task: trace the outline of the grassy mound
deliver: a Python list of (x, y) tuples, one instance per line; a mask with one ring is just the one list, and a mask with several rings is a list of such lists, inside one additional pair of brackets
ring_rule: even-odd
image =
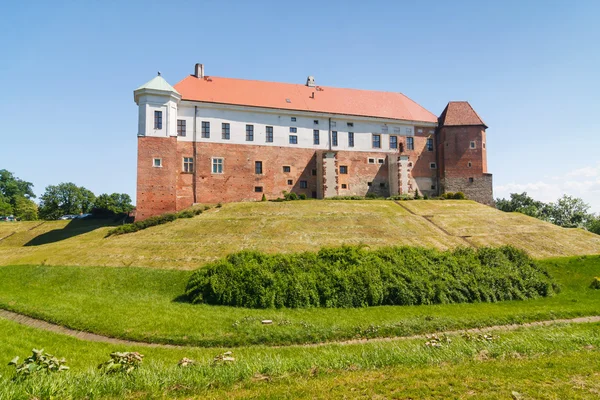
[(254, 308), (300, 308), (315, 307), (342, 308), (387, 305), (413, 305), (481, 302), (495, 302), (505, 300), (520, 300), (552, 295), (559, 289), (546, 271), (541, 268), (524, 252), (513, 247), (469, 249), (464, 248), (443, 252), (431, 249), (408, 247), (386, 247), (370, 251), (360, 246), (345, 246), (338, 248), (325, 248), (316, 253), (279, 254), (271, 255), (258, 252), (246, 251), (230, 255), (224, 259), (207, 265), (193, 274), (186, 287), (186, 295), (191, 302)]

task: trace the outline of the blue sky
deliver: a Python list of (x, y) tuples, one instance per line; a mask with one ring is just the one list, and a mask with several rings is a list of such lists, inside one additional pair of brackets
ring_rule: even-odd
[(370, 1), (285, 1), (103, 2), (9, 2), (3, 6), (0, 34), (0, 82), (5, 93), (0, 99), (0, 166), (33, 183), (39, 196), (47, 185), (70, 181), (96, 192), (124, 192), (135, 196), (137, 111), (132, 91), (160, 72), (172, 85), (192, 72), (194, 63), (203, 62), (208, 75), (299, 83), (304, 83), (307, 75), (314, 75), (319, 85), (403, 92), (438, 116), (449, 100), (468, 100), (488, 125), (489, 171), (494, 174), (495, 197), (505, 197), (511, 192), (527, 191), (539, 200), (552, 201), (564, 193), (581, 197), (600, 213), (600, 132), (598, 128), (600, 81), (600, 29), (597, 19), (600, 14), (600, 1), (512, 1), (492, 2), (470, 1)]

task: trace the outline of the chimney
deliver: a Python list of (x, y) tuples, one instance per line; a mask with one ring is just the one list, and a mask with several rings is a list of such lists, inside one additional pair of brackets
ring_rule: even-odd
[(308, 76), (306, 86), (311, 87), (315, 87), (315, 80), (313, 76)]
[(195, 72), (194, 76), (200, 79), (203, 79), (204, 77), (204, 68), (203, 64), (201, 64), (197, 63), (195, 66)]

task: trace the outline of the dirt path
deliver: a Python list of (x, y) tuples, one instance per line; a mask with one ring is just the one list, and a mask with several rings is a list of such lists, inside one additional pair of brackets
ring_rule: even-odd
[[(581, 323), (589, 323), (600, 322), (600, 316), (589, 316), (569, 319), (562, 319), (539, 321), (521, 324), (499, 325), (487, 327), (445, 331), (408, 336), (385, 337), (368, 339), (355, 339), (349, 340), (318, 343), (299, 344), (284, 346), (271, 346), (275, 348), (290, 347), (313, 347), (330, 345), (334, 344), (341, 345), (346, 345), (377, 342), (386, 342), (399, 340), (418, 339), (426, 338), (429, 335), (434, 333), (439, 335), (444, 334), (452, 335), (465, 332), (474, 333), (481, 333), (493, 331), (509, 331), (524, 327), (548, 326), (558, 324)], [(0, 309), (0, 317), (27, 326), (51, 332), (67, 335), (85, 341), (98, 342), (122, 345), (152, 347), (181, 349), (197, 346), (189, 345), (175, 345), (143, 342), (120, 339), (71, 329), (60, 325), (51, 323), (6, 310)]]

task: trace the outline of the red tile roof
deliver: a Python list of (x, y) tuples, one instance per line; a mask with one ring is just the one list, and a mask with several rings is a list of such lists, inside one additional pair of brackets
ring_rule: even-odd
[(442, 113), (439, 118), (439, 126), (454, 126), (483, 125), (487, 130), (487, 126), (467, 101), (453, 101), (448, 103), (448, 104)]
[(175, 85), (175, 89), (179, 92), (184, 100), (290, 110), (373, 117), (402, 120), (436, 123), (437, 117), (407, 97), (400, 93), (338, 88), (320, 86), (316, 87), (309, 87), (304, 85), (217, 77), (207, 77), (200, 79), (190, 75)]

